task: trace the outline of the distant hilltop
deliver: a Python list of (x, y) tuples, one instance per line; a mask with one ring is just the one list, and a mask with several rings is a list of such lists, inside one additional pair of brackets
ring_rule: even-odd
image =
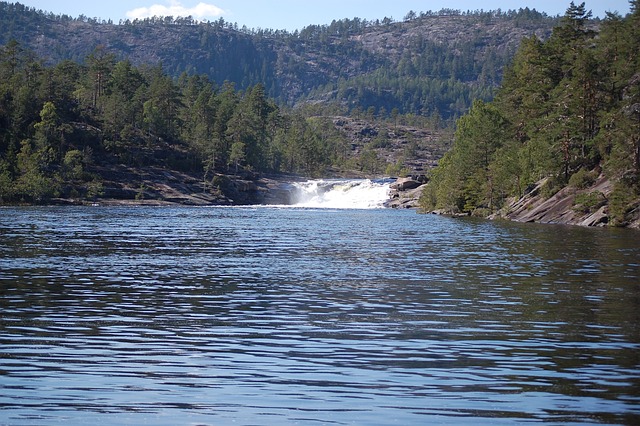
[(446, 120), (460, 116), (468, 110), (472, 98), (490, 99), (501, 80), (504, 66), (510, 61), (522, 38), (535, 35), (544, 40), (549, 36), (558, 19), (527, 8), (508, 12), (479, 11), (467, 13), (446, 9), (439, 12), (413, 13), (398, 23), (389, 19), (370, 21), (357, 18), (334, 21), (325, 25), (311, 25), (295, 32), (265, 29), (251, 30), (219, 19), (213, 22), (198, 23), (190, 18), (155, 18), (123, 22), (119, 25), (85, 17), (75, 18), (43, 12), (19, 4), (0, 2), (0, 45), (14, 39), (52, 65), (64, 60), (82, 62), (98, 47), (120, 59), (130, 59), (134, 65), (162, 65), (165, 72), (176, 77), (183, 73), (204, 74), (217, 83), (233, 82), (240, 91), (259, 83), (264, 85), (268, 96), (291, 106), (307, 103), (338, 103), (352, 109), (374, 109), (376, 113), (389, 113), (395, 109), (402, 114), (437, 115)]

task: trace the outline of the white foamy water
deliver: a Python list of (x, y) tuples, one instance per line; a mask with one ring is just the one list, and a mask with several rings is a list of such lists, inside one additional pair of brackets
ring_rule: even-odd
[(386, 201), (388, 201), (391, 181), (384, 180), (378, 181), (364, 180), (312, 180), (294, 184), (295, 190), (292, 199), (292, 205), (299, 207), (345, 209), (364, 209), (383, 208)]

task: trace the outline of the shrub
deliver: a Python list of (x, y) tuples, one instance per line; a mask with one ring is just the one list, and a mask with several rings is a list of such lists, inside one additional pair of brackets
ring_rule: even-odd
[(561, 178), (557, 177), (549, 177), (546, 181), (541, 188), (541, 194), (543, 198), (548, 199), (550, 198), (563, 188), (563, 183)]
[(627, 224), (628, 220), (627, 216), (637, 205), (637, 195), (633, 189), (633, 188), (621, 182), (617, 182), (614, 186), (614, 188), (610, 196), (609, 207), (609, 212), (611, 219), (611, 224), (615, 226), (623, 226)]
[(595, 171), (588, 171), (584, 169), (581, 169), (575, 173), (570, 177), (569, 181), (569, 185), (577, 189), (585, 189), (593, 185), (597, 177)]
[(597, 191), (592, 192), (577, 194), (574, 201), (574, 205), (573, 210), (577, 213), (589, 214), (594, 212), (601, 207), (607, 203), (607, 200), (603, 193)]

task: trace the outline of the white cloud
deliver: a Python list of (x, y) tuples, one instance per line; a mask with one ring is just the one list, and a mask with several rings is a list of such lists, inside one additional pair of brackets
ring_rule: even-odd
[(126, 12), (126, 16), (131, 19), (142, 19), (157, 16), (163, 16), (184, 17), (191, 16), (196, 19), (202, 19), (219, 17), (225, 13), (224, 10), (212, 4), (201, 2), (193, 7), (184, 7), (180, 1), (169, 1), (167, 5), (159, 4), (155, 4), (148, 7), (142, 7)]

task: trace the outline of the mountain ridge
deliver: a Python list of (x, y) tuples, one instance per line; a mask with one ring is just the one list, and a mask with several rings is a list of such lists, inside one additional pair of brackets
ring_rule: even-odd
[[(289, 106), (299, 105), (308, 101), (344, 103), (348, 109), (373, 107), (389, 112), (396, 107), (400, 112), (425, 115), (438, 114), (445, 118), (456, 118), (468, 109), (471, 98), (489, 99), (500, 80), (502, 70), (514, 53), (521, 39), (534, 34), (543, 39), (548, 37), (557, 19), (529, 9), (516, 11), (463, 13), (455, 11), (421, 13), (410, 19), (396, 22), (388, 19), (372, 22), (357, 18), (337, 21), (324, 25), (310, 25), (298, 31), (249, 30), (224, 21), (198, 22), (188, 18), (152, 18), (115, 24), (92, 19), (49, 14), (17, 4), (0, 2), (0, 45), (14, 39), (52, 64), (66, 59), (81, 62), (99, 46), (120, 59), (129, 59), (136, 65), (161, 63), (166, 71), (175, 78), (182, 73), (207, 75), (218, 84), (230, 80), (241, 90), (259, 83), (264, 84), (269, 96)], [(433, 86), (447, 84), (459, 92), (458, 99), (442, 99), (437, 88), (419, 89), (420, 97), (402, 92), (397, 83), (400, 79), (412, 85), (429, 83)], [(341, 97), (350, 86), (355, 92), (345, 100)]]

